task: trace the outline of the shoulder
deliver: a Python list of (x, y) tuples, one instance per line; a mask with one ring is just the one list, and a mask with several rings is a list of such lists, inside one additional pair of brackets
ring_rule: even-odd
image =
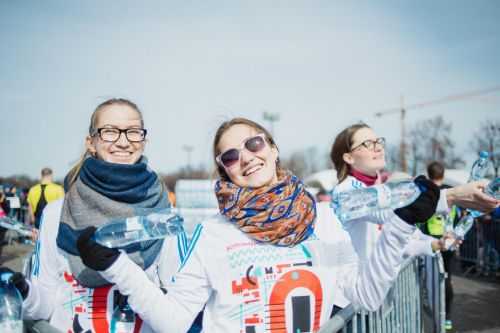
[(194, 229), (189, 246), (190, 247), (201, 247), (209, 249), (211, 251), (217, 249), (215, 248), (223, 247), (228, 244), (238, 242), (248, 242), (249, 240), (246, 234), (239, 230), (234, 224), (227, 220), (227, 218), (219, 214), (203, 221)]
[(64, 190), (62, 186), (58, 184), (54, 183), (50, 183), (48, 184), (47, 185), (47, 189), (51, 191), (57, 192), (61, 192), (64, 193)]
[(213, 216), (202, 221), (197, 228), (207, 237), (223, 237), (228, 234), (237, 233), (241, 233), (236, 226), (229, 221), (226, 217), (220, 214), (216, 214), (218, 215)]
[(364, 184), (355, 178), (351, 176), (348, 176), (348, 177), (334, 187), (334, 193), (336, 193), (350, 190), (354, 189), (363, 188)]
[(28, 194), (28, 196), (33, 195), (34, 195), (35, 192), (40, 191), (41, 187), (41, 184), (37, 184), (33, 186), (29, 189)]
[(322, 202), (316, 204), (317, 211), (317, 215), (315, 227), (315, 234), (320, 238), (328, 238), (344, 232), (343, 226), (335, 214), (333, 209), (328, 202)]

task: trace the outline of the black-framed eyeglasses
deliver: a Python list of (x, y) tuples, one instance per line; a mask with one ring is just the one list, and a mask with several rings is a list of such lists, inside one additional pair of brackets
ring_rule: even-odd
[(351, 151), (351, 152), (361, 147), (362, 146), (366, 148), (367, 149), (375, 150), (377, 145), (382, 148), (385, 147), (385, 139), (384, 137), (380, 137), (374, 140), (366, 140), (352, 148)]
[(125, 133), (126, 138), (130, 142), (140, 142), (144, 141), (146, 137), (147, 131), (146, 129), (138, 128), (131, 128), (125, 129), (111, 128), (105, 127), (103, 128), (98, 128), (94, 134), (98, 134), (101, 140), (108, 142), (114, 142), (118, 141), (122, 133)]

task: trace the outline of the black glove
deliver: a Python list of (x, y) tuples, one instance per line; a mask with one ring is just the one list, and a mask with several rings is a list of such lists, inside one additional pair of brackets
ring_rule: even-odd
[(96, 229), (96, 228), (92, 226), (87, 228), (83, 230), (77, 241), (77, 247), (79, 251), (81, 259), (86, 266), (94, 270), (99, 271), (103, 271), (107, 269), (116, 261), (119, 256), (120, 252), (116, 249), (105, 247), (99, 244), (92, 239), (92, 237)]
[(0, 267), (0, 276), (4, 274), (12, 274), (9, 279), (9, 283), (13, 284), (18, 290), (22, 296), (23, 300), (27, 297), (29, 290), (29, 285), (26, 280), (23, 274), (18, 272), (15, 272), (10, 269), (6, 267)]
[(424, 176), (420, 175), (413, 181), (419, 187), (422, 192), (416, 200), (408, 206), (397, 209), (393, 212), (403, 220), (409, 224), (414, 224), (426, 221), (434, 215), (439, 200), (440, 190), (435, 184)]

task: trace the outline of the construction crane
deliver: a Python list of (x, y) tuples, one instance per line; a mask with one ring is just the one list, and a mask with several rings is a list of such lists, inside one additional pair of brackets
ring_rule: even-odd
[(406, 133), (405, 126), (405, 122), (406, 112), (409, 110), (413, 110), (445, 104), (462, 100), (474, 99), (491, 93), (500, 92), (500, 86), (496, 86), (490, 88), (446, 96), (442, 98), (417, 103), (406, 106), (405, 107), (403, 97), (401, 97), (401, 106), (396, 108), (391, 108), (382, 110), (375, 113), (376, 118), (391, 114), (400, 113), (400, 126), (401, 130), (400, 151), (399, 149), (401, 169), (404, 173), (408, 170), (406, 158), (406, 146), (405, 137)]

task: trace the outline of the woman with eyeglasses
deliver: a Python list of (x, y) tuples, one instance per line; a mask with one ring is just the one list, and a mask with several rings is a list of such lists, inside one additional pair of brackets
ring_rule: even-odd
[[(361, 188), (385, 182), (382, 172), (385, 167), (385, 139), (377, 136), (375, 132), (367, 125), (363, 123), (357, 123), (346, 128), (338, 134), (332, 146), (330, 156), (337, 173), (338, 185), (334, 188), (334, 192), (346, 191), (356, 188)], [(483, 190), (487, 182), (479, 181), (441, 191), (437, 208), (438, 212), (447, 212), (452, 205), (488, 212), (498, 207), (499, 201), (484, 194)], [(374, 223), (359, 223), (353, 222), (349, 224), (348, 230), (357, 253), (361, 261), (367, 260), (381, 233), (381, 225), (375, 216), (367, 217)], [(443, 249), (443, 241), (426, 236), (417, 229), (406, 250), (406, 255), (410, 256), (421, 255), (432, 255), (436, 252)], [(415, 203), (415, 215), (405, 217), (416, 223), (426, 221), (424, 207), (418, 207), (418, 203)], [(416, 182), (422, 181), (426, 177), (420, 176), (415, 179)], [(397, 209), (396, 214), (401, 212)]]
[[(375, 132), (367, 125), (362, 123), (349, 126), (338, 134), (332, 146), (330, 156), (337, 172), (338, 185), (336, 185), (333, 192), (337, 193), (354, 189), (367, 187), (385, 182), (382, 172), (385, 167), (385, 138), (377, 136)], [(382, 221), (378, 221), (378, 217), (374, 215), (365, 218), (361, 221), (350, 221), (346, 229), (349, 233), (352, 243), (360, 261), (366, 261), (369, 257), (382, 232)], [(423, 234), (417, 229), (406, 250), (406, 255), (432, 255), (443, 247), (443, 242)], [(412, 219), (416, 222), (426, 221), (420, 216), (415, 215)], [(439, 210), (447, 204), (441, 200)]]
[[(28, 281), (18, 272), (12, 278), (24, 298), (24, 319), (45, 319), (62, 332), (93, 332), (106, 333), (110, 332), (112, 314), (117, 304), (126, 304), (115, 286), (102, 277), (96, 270), (103, 269), (118, 258), (118, 253), (103, 252), (99, 247), (78, 249), (76, 242), (82, 233), (94, 232), (95, 228), (114, 219), (148, 214), (169, 208), (166, 188), (157, 174), (148, 167), (147, 160), (143, 155), (147, 134), (140, 109), (132, 102), (125, 99), (109, 99), (97, 107), (91, 117), (88, 135), (85, 140), (86, 149), (79, 163), (70, 171), (65, 180), (65, 198), (45, 206), (41, 221), (40, 238), (36, 245), (31, 275)], [(134, 264), (134, 268), (140, 270), (150, 282), (158, 288), (164, 286), (178, 267), (187, 247), (185, 235), (181, 234), (177, 237), (138, 243), (123, 249)], [(151, 331), (150, 327), (136, 316), (125, 331), (132, 333)], [(80, 251), (89, 251), (95, 253), (95, 261), (83, 263)]]
[[(213, 145), (213, 153), (220, 179), (216, 183), (215, 192), (218, 199), (220, 214), (202, 223), (194, 233), (186, 259), (164, 293), (146, 278), (145, 273), (122, 252), (114, 263), (105, 267), (94, 266), (106, 279), (115, 283), (122, 294), (128, 295), (129, 305), (157, 332), (184, 332), (198, 313), (204, 307), (203, 332), (316, 332), (330, 315), (335, 298), (342, 294), (358, 308), (376, 309), (381, 303), (387, 291), (397, 276), (402, 259), (402, 251), (415, 228), (394, 214), (388, 214), (386, 225), (371, 259), (361, 267), (353, 265), (351, 271), (340, 274), (336, 271), (335, 264), (341, 254), (334, 246), (336, 218), (331, 209), (318, 209), (312, 196), (298, 178), (280, 166), (278, 147), (269, 132), (257, 123), (243, 118), (235, 118), (222, 124), (216, 132)], [(437, 193), (431, 188), (416, 201), (427, 201), (430, 207), (437, 202)], [(81, 247), (101, 248), (92, 239), (91, 235), (82, 235), (78, 242)], [(96, 251), (81, 251), (85, 262), (92, 263), (97, 259)], [(116, 250), (109, 250), (110, 255), (117, 255)]]

